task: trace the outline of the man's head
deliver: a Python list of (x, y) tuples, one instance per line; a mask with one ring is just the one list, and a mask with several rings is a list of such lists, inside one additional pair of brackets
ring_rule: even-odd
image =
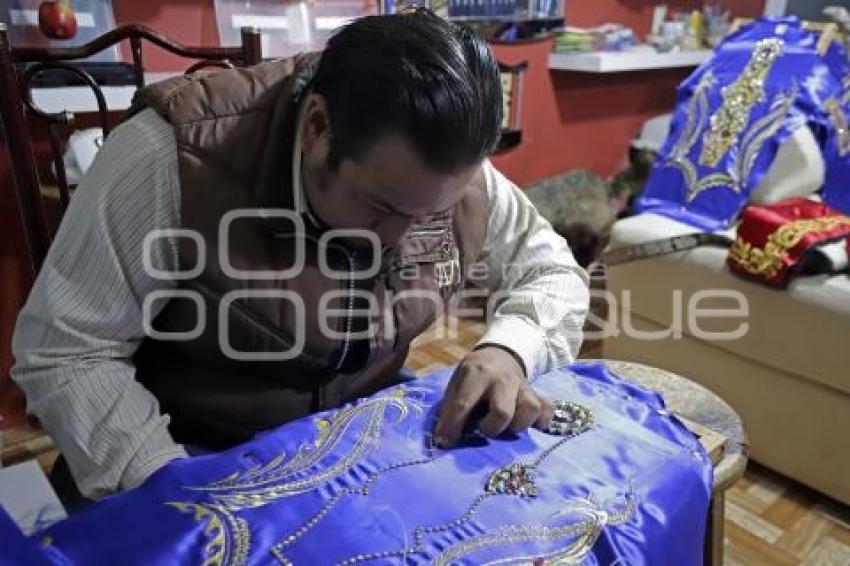
[(462, 191), (498, 141), (502, 116), (501, 89), (497, 64), (486, 43), (469, 30), (455, 25), (423, 9), (397, 15), (369, 17), (354, 21), (332, 37), (322, 55), (306, 103), (302, 134), (305, 183), (311, 203), (320, 218), (335, 228), (372, 228), (386, 244), (399, 240), (415, 218), (425, 216), (450, 208), (462, 197)]

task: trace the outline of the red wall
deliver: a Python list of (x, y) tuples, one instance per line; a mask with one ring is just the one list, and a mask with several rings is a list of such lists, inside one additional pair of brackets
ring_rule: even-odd
[(604, 74), (590, 74), (547, 70), (547, 58), (552, 49), (551, 39), (536, 44), (519, 46), (498, 46), (494, 49), (501, 61), (511, 64), (524, 60), (529, 62), (525, 83), (521, 121), (523, 140), (519, 147), (493, 158), (495, 165), (518, 184), (525, 184), (572, 169), (583, 168), (604, 176), (612, 175), (625, 164), (628, 143), (648, 117), (671, 111), (674, 100), (676, 85), (689, 74), (689, 70), (673, 70)]
[[(493, 159), (497, 166), (518, 183), (524, 184), (581, 166), (603, 176), (612, 175), (624, 165), (628, 140), (635, 135), (643, 121), (652, 116), (669, 111), (673, 104), (676, 85), (689, 73), (687, 69), (598, 75), (547, 71), (547, 58), (552, 49), (551, 40), (538, 43), (514, 46), (495, 46), (496, 55), (507, 64), (527, 60), (530, 66), (526, 76), (522, 114), (524, 141), (517, 149)], [(182, 0), (178, 2), (122, 0), (112, 0), (118, 24), (135, 22), (149, 25), (187, 45), (209, 44), (219, 41), (212, 0)], [(644, 37), (650, 28), (654, 0), (566, 0), (566, 22), (576, 26), (593, 26), (608, 22), (619, 22), (633, 28), (639, 37)], [(182, 59), (154, 48), (146, 50), (145, 65), (152, 70), (173, 70), (185, 67)], [(735, 16), (756, 17), (763, 9), (763, 0), (727, 0), (726, 4)], [(703, 0), (669, 0), (670, 11), (691, 10), (703, 5)]]
[[(522, 145), (493, 159), (496, 165), (516, 182), (523, 184), (576, 168), (585, 168), (601, 175), (611, 175), (624, 165), (626, 148), (644, 120), (654, 115), (669, 111), (673, 104), (675, 86), (688, 74), (687, 70), (638, 72), (598, 75), (548, 71), (547, 58), (552, 49), (551, 39), (531, 44), (495, 47), (496, 55), (505, 63), (528, 62), (521, 119), (524, 135)], [(23, 248), (19, 237), (20, 227), (13, 206), (2, 206), (0, 210), (0, 341), (0, 416), (6, 416), (5, 425), (21, 417), (22, 400), (8, 380), (7, 373), (11, 364), (10, 339), (15, 317), (29, 285), (29, 278), (22, 264)], [(143, 23), (187, 45), (215, 44), (219, 39), (211, 0), (112, 0), (117, 23)], [(607, 22), (621, 22), (631, 27), (642, 37), (648, 32), (654, 0), (567, 0), (566, 20), (570, 25), (592, 26)], [(152, 71), (183, 69), (186, 65), (183, 60), (146, 45), (145, 66)], [(764, 0), (726, 0), (735, 16), (756, 16), (761, 12)], [(0, 200), (10, 203), (13, 192), (8, 170), (8, 159), (4, 152), (0, 156)], [(672, 0), (667, 3), (674, 9), (691, 9), (703, 4), (698, 0)]]
[[(171, 1), (155, 0), (142, 1), (136, 0), (112, 0), (116, 24), (140, 23), (153, 28), (159, 32), (187, 46), (208, 45), (218, 45), (219, 37), (214, 11), (213, 0), (175, 0)], [(147, 43), (142, 50), (146, 69), (151, 71), (172, 70), (181, 70), (187, 67), (186, 60)], [(123, 45), (125, 58), (131, 60), (128, 46)]]
[[(691, 73), (689, 69), (663, 70), (605, 74), (548, 71), (547, 60), (552, 48), (552, 40), (545, 40), (538, 43), (512, 46), (500, 45), (493, 48), (501, 61), (512, 65), (526, 59), (529, 64), (524, 86), (521, 120), (524, 135), (522, 144), (510, 152), (494, 157), (494, 164), (517, 183), (525, 184), (575, 168), (583, 168), (604, 176), (613, 175), (626, 164), (626, 152), (630, 139), (637, 134), (643, 121), (653, 116), (670, 111), (674, 103), (676, 86)], [(644, 37), (650, 29), (654, 0), (566, 0), (566, 22), (570, 25), (588, 27), (607, 22), (619, 22), (633, 28), (639, 37)], [(729, 0), (726, 4), (734, 16), (757, 17), (763, 9), (763, 0)], [(693, 9), (703, 5), (701, 0), (674, 0), (667, 2), (671, 10)]]

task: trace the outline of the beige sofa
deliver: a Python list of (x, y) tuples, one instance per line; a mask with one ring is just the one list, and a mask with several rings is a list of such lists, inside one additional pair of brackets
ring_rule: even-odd
[[(726, 249), (705, 247), (609, 267), (606, 286), (617, 303), (616, 318), (608, 317), (620, 332), (604, 341), (605, 358), (634, 360), (677, 372), (715, 391), (738, 411), (749, 434), (752, 459), (850, 505), (850, 274), (800, 277), (786, 290), (776, 290), (735, 277), (725, 265)], [(774, 185), (757, 189), (756, 198), (762, 202), (813, 191), (823, 173), (805, 128), (783, 150), (765, 180)], [(661, 216), (645, 213), (618, 221), (613, 228), (610, 248), (693, 232), (693, 228)], [(688, 320), (688, 302), (699, 299), (698, 307), (739, 308), (738, 299), (747, 305), (746, 317), (737, 312), (726, 318), (700, 317), (693, 326)], [(738, 330), (743, 322), (747, 333), (738, 338), (725, 340), (702, 334)], [(675, 304), (682, 308), (681, 335), (667, 331), (677, 314)], [(635, 336), (640, 330), (662, 332), (664, 337)], [(725, 298), (704, 298), (706, 290), (717, 289)]]

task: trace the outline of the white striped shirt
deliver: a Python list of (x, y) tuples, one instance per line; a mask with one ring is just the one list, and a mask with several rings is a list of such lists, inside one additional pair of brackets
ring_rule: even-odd
[[(177, 282), (151, 277), (142, 264), (143, 239), (153, 230), (179, 227), (180, 196), (176, 145), (172, 128), (152, 110), (145, 110), (113, 131), (75, 193), (28, 300), (19, 317), (12, 345), (16, 361), (11, 374), (27, 395), (28, 411), (38, 417), (66, 459), (83, 495), (96, 498), (117, 490), (134, 487), (170, 460), (187, 455), (183, 447), (173, 441), (167, 429), (169, 418), (161, 413), (156, 398), (136, 381), (131, 358), (145, 336), (142, 315), (143, 298), (152, 292), (173, 288)], [(488, 163), (488, 190), (491, 210), (487, 236), (480, 261), (491, 268), (483, 286), (493, 290), (510, 290), (509, 296), (500, 302), (481, 342), (501, 345), (518, 354), (530, 375), (572, 362), (581, 343), (581, 330), (588, 304), (587, 276), (574, 260), (567, 245), (538, 214), (522, 193)], [(156, 238), (151, 252), (154, 265), (164, 270), (177, 270), (178, 248), (174, 238)], [(154, 317), (166, 301), (155, 301)]]

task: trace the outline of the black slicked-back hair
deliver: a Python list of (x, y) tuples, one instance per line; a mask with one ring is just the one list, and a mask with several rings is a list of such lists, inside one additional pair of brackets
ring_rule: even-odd
[(498, 65), (487, 44), (468, 28), (451, 23), (425, 9), (415, 9), (395, 15), (373, 16), (359, 19), (344, 27), (331, 37), (320, 59), (312, 85), (313, 90), (327, 99), (332, 133), (329, 164), (335, 170), (344, 158), (359, 159), (368, 147), (384, 135), (399, 134), (410, 142), (429, 167), (442, 172), (453, 172), (481, 161), (492, 151), (499, 138), (502, 119), (502, 96)]

